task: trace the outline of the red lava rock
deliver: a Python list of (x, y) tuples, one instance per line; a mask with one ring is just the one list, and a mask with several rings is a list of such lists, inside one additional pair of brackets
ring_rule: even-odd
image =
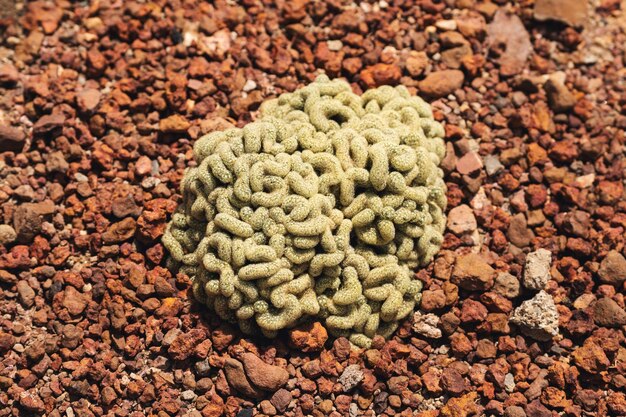
[(45, 413), (45, 405), (41, 398), (35, 393), (31, 391), (24, 391), (19, 394), (19, 403), (26, 411), (34, 413)]
[(0, 152), (12, 151), (16, 152), (22, 150), (26, 136), (22, 130), (16, 127), (8, 126), (4, 125), (0, 125)]
[(19, 73), (16, 67), (10, 63), (5, 63), (0, 65), (0, 84), (12, 85), (18, 82), (19, 78)]
[(594, 322), (600, 326), (607, 327), (617, 327), (626, 325), (626, 311), (610, 298), (604, 297), (596, 302), (594, 305)]
[(182, 133), (187, 131), (191, 125), (183, 116), (176, 114), (168, 117), (160, 120), (159, 124), (159, 128), (161, 132), (166, 133)]
[(205, 332), (200, 329), (192, 329), (188, 332), (180, 335), (171, 343), (167, 351), (174, 360), (186, 360), (193, 352), (195, 348), (206, 336)]
[(468, 299), (463, 302), (461, 313), (461, 321), (465, 323), (470, 322), (477, 322), (484, 321), (487, 317), (488, 312), (486, 307), (482, 304), (480, 302)]
[(64, 124), (66, 119), (64, 115), (58, 114), (53, 114), (51, 115), (44, 115), (34, 124), (33, 129), (33, 134), (41, 134), (49, 132), (55, 129), (60, 127)]
[(474, 152), (469, 152), (462, 157), (457, 160), (456, 166), (456, 170), (460, 173), (464, 175), (475, 173), (483, 168), (483, 162), (479, 155)]
[(285, 411), (292, 400), (292, 396), (290, 392), (282, 388), (277, 391), (273, 395), (270, 400), (271, 404), (281, 413)]
[(421, 93), (427, 96), (438, 98), (439, 97), (444, 97), (461, 88), (465, 79), (463, 72), (458, 70), (443, 70), (429, 74), (425, 79), (419, 82), (419, 89)]
[(328, 336), (326, 329), (320, 322), (312, 322), (289, 331), (290, 341), (295, 348), (305, 352), (313, 352), (321, 350), (323, 348)]
[(254, 385), (262, 389), (273, 392), (284, 385), (290, 377), (287, 371), (281, 367), (268, 364), (252, 353), (245, 353), (241, 357), (247, 376)]
[(440, 409), (440, 416), (445, 417), (465, 417), (479, 413), (479, 407), (475, 402), (478, 397), (477, 392), (471, 392), (458, 398), (452, 398)]
[(462, 288), (472, 291), (483, 291), (487, 290), (493, 286), (496, 274), (495, 270), (488, 264), (484, 260), (480, 255), (470, 253), (457, 258), (451, 279), (454, 284), (458, 285)]
[(129, 217), (119, 222), (112, 224), (102, 235), (102, 239), (105, 244), (119, 243), (129, 239), (135, 234), (136, 228), (136, 222), (133, 218)]
[(620, 285), (626, 281), (626, 257), (614, 250), (608, 253), (601, 263), (598, 272), (598, 274), (602, 282), (614, 285)]
[(227, 358), (224, 367), (225, 374), (229, 384), (239, 392), (248, 397), (253, 398), (263, 398), (265, 394), (263, 391), (253, 386), (246, 376), (242, 363), (232, 358)]
[(381, 63), (365, 68), (361, 73), (361, 80), (370, 88), (377, 87), (383, 85), (393, 85), (397, 84), (401, 76), (401, 70), (396, 64), (388, 64)]
[(585, 371), (592, 374), (596, 374), (607, 369), (610, 364), (609, 360), (601, 347), (594, 343), (593, 341), (589, 340), (582, 346), (573, 351), (572, 356), (576, 364)]
[(77, 94), (77, 104), (80, 110), (84, 112), (88, 112), (92, 111), (96, 109), (100, 101), (101, 96), (101, 92), (99, 90), (88, 88), (81, 91)]

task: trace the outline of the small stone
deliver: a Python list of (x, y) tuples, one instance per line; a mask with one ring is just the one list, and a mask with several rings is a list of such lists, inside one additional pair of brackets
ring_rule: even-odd
[(361, 369), (361, 366), (357, 364), (353, 364), (346, 367), (343, 372), (337, 380), (337, 382), (341, 384), (344, 392), (348, 392), (357, 386), (363, 379), (364, 375)]
[(509, 273), (505, 272), (499, 272), (496, 278), (493, 289), (494, 292), (504, 297), (511, 299), (515, 298), (519, 295), (520, 291), (520, 283), (518, 279), (514, 276)]
[(46, 161), (46, 170), (51, 173), (53, 172), (66, 173), (69, 168), (69, 165), (64, 156), (62, 152), (58, 151), (48, 153), (48, 157)]
[(298, 349), (304, 352), (313, 352), (321, 350), (328, 338), (327, 330), (325, 328), (320, 322), (312, 322), (314, 323), (309, 323), (290, 330), (289, 335), (291, 344)]
[(415, 51), (411, 51), (406, 61), (406, 68), (408, 72), (412, 77), (416, 77), (421, 75), (427, 67), (429, 62), (428, 57), (426, 53), (422, 51), (419, 52)]
[(195, 347), (206, 338), (206, 333), (201, 329), (193, 329), (188, 332), (180, 335), (175, 339), (172, 342), (168, 349), (168, 352), (173, 359), (181, 361), (185, 360), (191, 356)]
[(519, 248), (527, 247), (530, 243), (534, 237), (532, 230), (527, 227), (527, 223), (525, 215), (522, 213), (518, 213), (511, 218), (507, 232), (507, 236), (512, 244), (513, 244)]
[(343, 44), (341, 40), (328, 40), (327, 43), (328, 49), (331, 51), (337, 52), (341, 50), (343, 48)]
[(190, 124), (185, 117), (178, 114), (173, 115), (159, 121), (159, 128), (161, 132), (166, 133), (182, 133), (187, 131), (191, 125)]
[(284, 385), (285, 385), (289, 377), (289, 373), (284, 369), (278, 366), (269, 365), (254, 354), (249, 352), (242, 355), (242, 360), (246, 374), (252, 383), (258, 387), (267, 391), (273, 392)]
[(248, 79), (242, 88), (242, 91), (247, 92), (249, 92), (257, 88), (257, 84), (254, 80), (250, 79)]
[(565, 112), (573, 108), (576, 103), (576, 98), (563, 83), (555, 79), (551, 78), (543, 85), (547, 95), (550, 107), (557, 113)]
[(87, 88), (79, 92), (76, 97), (78, 108), (83, 112), (90, 112), (96, 109), (100, 101), (101, 95), (101, 91), (91, 88)]
[(508, 372), (505, 376), (504, 381), (504, 387), (507, 392), (512, 393), (515, 388), (515, 382), (513, 374), (509, 373)]
[(284, 412), (287, 408), (292, 400), (292, 394), (287, 390), (282, 388), (277, 391), (274, 394), (270, 399), (270, 401), (279, 412)]
[(618, 327), (626, 325), (626, 313), (612, 298), (604, 297), (597, 301), (594, 305), (594, 321), (597, 325), (605, 327)]
[(22, 130), (18, 128), (6, 125), (0, 125), (0, 152), (4, 152), (11, 151), (16, 152), (20, 151), (24, 147), (24, 143), (26, 136)]
[(491, 176), (499, 172), (504, 169), (504, 167), (496, 155), (488, 155), (484, 157), (484, 163), (485, 169), (488, 175)]
[(4, 245), (5, 246), (13, 242), (17, 239), (17, 234), (14, 228), (9, 225), (5, 224), (1, 224), (0, 227), (0, 245)]
[(28, 243), (32, 241), (34, 237), (41, 232), (43, 220), (41, 216), (33, 209), (31, 205), (25, 204), (18, 207), (15, 211), (13, 217), (13, 225), (17, 235), (17, 241), (21, 243)]
[(558, 334), (559, 317), (553, 297), (542, 290), (531, 299), (523, 302), (514, 312), (510, 319), (511, 322), (519, 326), (523, 333), (528, 336), (540, 341), (547, 341)]
[(602, 261), (599, 268), (598, 273), (601, 281), (608, 284), (619, 286), (626, 281), (626, 259), (619, 251), (611, 250)]
[(452, 367), (448, 367), (443, 370), (441, 377), (441, 384), (443, 389), (447, 392), (452, 395), (457, 396), (470, 389), (469, 385), (461, 374), (458, 370)]
[(361, 80), (370, 88), (386, 85), (396, 85), (400, 80), (402, 73), (400, 69), (397, 65), (393, 64), (379, 63), (366, 68), (361, 73)]
[(539, 0), (535, 1), (534, 14), (535, 19), (542, 21), (549, 20), (554, 20), (559, 21), (571, 26), (582, 26), (587, 20), (587, 14), (588, 4), (584, 1), (556, 0)]
[(419, 82), (418, 86), (422, 94), (435, 98), (444, 97), (452, 93), (456, 90), (462, 87), (464, 80), (464, 75), (462, 71), (458, 70), (442, 70), (430, 74), (423, 80)]
[(88, 303), (84, 295), (77, 290), (73, 286), (68, 286), (64, 292), (64, 295), (62, 303), (63, 307), (65, 307), (71, 315), (76, 316), (80, 315), (85, 309)]
[(24, 391), (19, 394), (19, 402), (22, 407), (27, 411), (33, 413), (37, 413), (40, 415), (45, 412), (45, 405), (41, 398), (33, 391)]
[(34, 305), (36, 293), (30, 286), (27, 281), (23, 280), (19, 280), (17, 284), (18, 299), (22, 305), (26, 308), (30, 308)]
[(142, 176), (149, 174), (152, 170), (152, 163), (151, 159), (147, 156), (144, 155), (139, 158), (138, 159), (135, 165), (135, 171), (137, 175)]
[(454, 208), (448, 213), (447, 224), (448, 229), (457, 235), (462, 235), (466, 233), (471, 233), (477, 229), (477, 221), (471, 208), (467, 205), (463, 204)]
[(603, 349), (590, 339), (587, 339), (582, 347), (576, 348), (572, 354), (575, 364), (586, 372), (593, 374), (597, 374), (608, 369), (611, 363)]
[(435, 25), (438, 29), (446, 31), (455, 31), (457, 28), (457, 23), (455, 20), (449, 19), (451, 20), (441, 20), (436, 22)]
[(528, 289), (538, 291), (544, 289), (548, 282), (551, 278), (550, 271), (552, 256), (551, 252), (542, 248), (536, 251), (529, 253), (526, 258), (523, 281), (524, 286)]
[(504, 417), (527, 417), (526, 413), (522, 407), (518, 406), (508, 406), (504, 411)]
[(441, 408), (439, 416), (442, 417), (465, 417), (476, 414), (479, 408), (476, 402), (478, 395), (475, 391), (473, 391), (458, 398), (452, 398)]
[(496, 271), (484, 260), (482, 256), (473, 253), (469, 253), (458, 257), (452, 274), (451, 281), (462, 288), (471, 291), (485, 291), (489, 289), (493, 286), (496, 275)]
[(464, 175), (468, 175), (477, 172), (483, 168), (483, 162), (479, 155), (475, 152), (468, 152), (456, 161), (456, 169), (460, 174)]
[(413, 319), (413, 323), (412, 327), (415, 332), (425, 337), (434, 339), (438, 339), (442, 337), (442, 331), (437, 327), (440, 319), (437, 315), (433, 314), (424, 314), (418, 311), (414, 313)]
[(423, 291), (421, 304), (420, 306), (423, 311), (429, 312), (443, 308), (446, 304), (446, 298), (445, 294), (443, 290), (437, 289), (439, 290), (427, 290)]
[(62, 126), (65, 122), (65, 116), (61, 114), (54, 114), (52, 115), (45, 115), (39, 118), (37, 122), (33, 125), (33, 134), (39, 134), (46, 133), (51, 131)]
[(102, 239), (105, 244), (109, 244), (118, 243), (122, 242), (134, 236), (136, 229), (136, 222), (133, 218), (129, 217), (119, 222), (111, 224), (107, 230), (102, 234)]
[(13, 64), (9, 63), (0, 64), (0, 84), (8, 85), (12, 85), (18, 82), (19, 78), (19, 73), (17, 69)]

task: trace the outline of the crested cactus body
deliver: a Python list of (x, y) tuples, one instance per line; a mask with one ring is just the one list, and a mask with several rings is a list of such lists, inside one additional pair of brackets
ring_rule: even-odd
[(418, 97), (410, 96), (405, 87), (380, 87), (359, 96), (351, 92), (348, 83), (320, 76), (313, 84), (262, 104), (260, 119), (242, 128), (210, 133), (197, 141), (193, 149), (197, 166), (188, 169), (180, 186), (184, 201), (168, 226), (162, 241), (170, 253), (170, 266), (188, 274), (193, 279), (193, 295), (223, 318), (238, 323), (244, 332), (260, 331), (272, 338), (280, 330), (314, 317), (322, 318), (331, 334), (349, 337), (353, 343), (367, 347), (376, 334), (389, 337), (420, 300), (421, 283), (415, 279), (412, 269), (430, 262), (442, 244), (445, 221), (445, 186), (439, 166), (445, 152), (442, 126), (434, 120), (429, 106)]

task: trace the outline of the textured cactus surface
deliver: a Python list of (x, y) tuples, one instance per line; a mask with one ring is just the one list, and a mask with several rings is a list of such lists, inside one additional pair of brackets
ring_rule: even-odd
[(434, 120), (429, 105), (402, 87), (383, 86), (356, 96), (346, 82), (321, 76), (311, 85), (263, 103), (259, 120), (242, 127), (211, 133), (198, 140), (193, 148), (197, 166), (187, 169), (181, 185), (183, 201), (167, 229), (162, 241), (171, 254), (170, 267), (192, 277), (194, 296), (226, 320), (237, 323), (244, 332), (253, 334), (259, 331), (271, 338), (283, 329), (310, 319), (322, 320), (331, 334), (348, 337), (354, 344), (367, 348), (375, 334), (388, 338), (420, 301), (421, 282), (414, 278), (413, 268), (430, 262), (442, 244), (446, 201), (442, 170), (438, 167), (445, 152), (442, 126)]

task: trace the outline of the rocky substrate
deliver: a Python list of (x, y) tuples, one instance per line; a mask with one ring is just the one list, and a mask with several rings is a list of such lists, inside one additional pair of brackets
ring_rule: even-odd
[[(454, 417), (477, 416), (535, 417), (626, 416), (625, 198), (626, 61), (626, 5), (618, 0), (570, 1), (393, 0), (357, 3), (339, 0), (233, 1), (81, 2), (52, 1), (0, 2), (0, 416), (304, 416), (387, 416)], [(331, 339), (319, 322), (295, 329), (273, 342), (246, 337), (191, 302), (188, 277), (167, 271), (161, 236), (180, 199), (178, 188), (185, 167), (192, 164), (192, 142), (204, 133), (251, 122), (261, 101), (311, 82), (320, 71), (349, 80), (356, 93), (382, 84), (403, 84), (432, 103), (436, 119), (446, 126), (447, 156), (443, 163), (448, 189), (448, 228), (443, 249), (429, 266), (416, 274), (424, 283), (422, 308), (388, 341), (376, 338), (370, 350), (354, 349), (345, 338)]]

